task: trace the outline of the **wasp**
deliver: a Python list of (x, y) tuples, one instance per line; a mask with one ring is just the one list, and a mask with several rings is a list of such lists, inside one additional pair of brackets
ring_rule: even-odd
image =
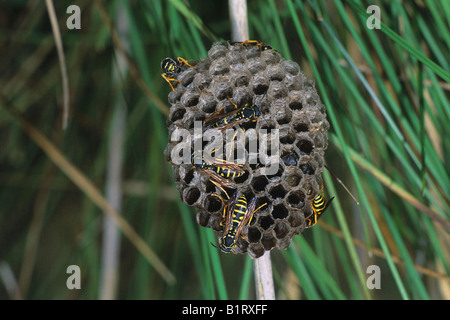
[(253, 45), (258, 47), (263, 51), (272, 49), (272, 47), (270, 45), (258, 42), (257, 40), (249, 40), (242, 42), (236, 42), (231, 44), (236, 45), (245, 45), (245, 46), (249, 45)]
[(181, 81), (180, 81), (175, 78), (174, 78), (180, 71), (184, 70), (184, 66), (182, 65), (186, 65), (190, 67), (195, 68), (195, 66), (190, 65), (185, 59), (181, 57), (177, 57), (177, 61), (171, 58), (167, 58), (163, 59), (161, 63), (161, 67), (164, 72), (164, 73), (160, 75), (168, 82), (170, 86), (173, 91), (177, 92), (174, 88), (171, 82), (171, 81), (175, 81), (181, 84)]
[(305, 219), (306, 225), (307, 228), (311, 227), (317, 224), (318, 220), (325, 211), (330, 204), (334, 197), (333, 197), (327, 202), (324, 197), (323, 186), (323, 182), (322, 184), (322, 188), (321, 193), (320, 193), (313, 199), (314, 200), (309, 202), (312, 208), (313, 212), (313, 216), (314, 217), (310, 218), (309, 217)]
[(236, 109), (232, 111), (224, 114), (221, 112), (225, 106), (216, 111), (203, 122), (203, 131), (212, 128), (217, 128), (221, 131), (224, 131), (237, 125), (250, 121), (256, 121), (261, 119), (260, 105), (254, 105), (250, 106), (246, 103), (244, 107), (239, 107), (234, 103), (233, 103), (229, 97), (227, 97), (229, 101)]
[[(219, 159), (215, 159), (221, 163), (213, 162), (215, 163), (209, 163), (205, 161), (201, 154), (201, 150), (196, 150), (198, 151), (194, 151), (191, 157), (192, 164), (196, 167), (203, 170), (209, 170), (207, 174), (211, 175), (211, 172), (220, 176), (221, 177), (228, 179), (234, 178), (242, 176), (245, 172), (241, 165), (233, 163)], [(221, 182), (224, 180), (218, 180)]]
[(191, 162), (193, 166), (199, 169), (203, 172), (210, 176), (210, 181), (216, 185), (220, 189), (228, 196), (227, 192), (222, 188), (225, 187), (234, 189), (236, 187), (234, 182), (229, 179), (236, 178), (242, 176), (245, 172), (242, 165), (234, 163), (221, 159), (215, 159), (216, 162), (211, 163), (206, 161), (202, 155), (202, 150), (197, 150), (192, 153), (191, 158)]
[(239, 195), (237, 191), (231, 200), (229, 200), (229, 204), (225, 204), (224, 200), (216, 194), (212, 194), (218, 197), (224, 205), (223, 218), (221, 226), (225, 225), (223, 235), (220, 240), (219, 249), (225, 253), (231, 253), (231, 251), (235, 246), (240, 235), (243, 239), (247, 235), (241, 236), (241, 234), (245, 226), (249, 225), (254, 214), (263, 207), (267, 205), (267, 202), (257, 208), (256, 207), (256, 199), (253, 197), (248, 204), (245, 194)]

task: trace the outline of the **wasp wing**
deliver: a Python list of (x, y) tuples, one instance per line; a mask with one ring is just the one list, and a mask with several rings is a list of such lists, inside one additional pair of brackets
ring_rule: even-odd
[[(201, 170), (211, 177), (212, 181), (213, 179), (216, 183), (216, 185), (220, 187), (225, 186), (225, 187), (235, 189), (236, 187), (235, 183), (231, 180), (226, 179), (223, 177), (212, 171), (205, 169)], [(225, 191), (222, 189), (221, 187), (222, 191)]]
[(238, 193), (240, 192), (235, 192), (235, 193), (232, 198), (233, 199), (230, 199), (228, 204), (227, 205), (226, 215), (225, 220), (225, 228), (223, 233), (224, 235), (228, 233), (231, 227), (232, 218), (235, 206), (237, 202), (238, 198)]
[(236, 234), (236, 239), (239, 237), (243, 229), (248, 223), (252, 217), (255, 210), (256, 204), (256, 200), (257, 199), (253, 198), (252, 199), (248, 205), (247, 208), (245, 215), (243, 219), (237, 229)]

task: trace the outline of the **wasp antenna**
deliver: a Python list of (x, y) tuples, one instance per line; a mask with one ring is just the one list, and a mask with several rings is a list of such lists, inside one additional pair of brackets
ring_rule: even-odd
[(346, 191), (351, 197), (358, 206), (359, 206), (359, 203), (356, 198), (349, 190), (341, 180), (325, 165), (325, 167), (330, 173)]
[(261, 105), (261, 103), (264, 99), (267, 94), (267, 91), (266, 91), (263, 96), (260, 103)]
[(258, 105), (258, 107), (260, 107), (262, 103), (262, 102), (266, 96), (267, 95), (267, 91), (266, 91), (260, 101)]
[(215, 246), (211, 241), (210, 243), (214, 248), (218, 249), (217, 246)]

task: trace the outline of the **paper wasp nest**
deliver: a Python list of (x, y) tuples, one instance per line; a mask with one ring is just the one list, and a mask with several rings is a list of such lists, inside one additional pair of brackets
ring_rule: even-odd
[[(244, 168), (246, 172), (242, 177), (235, 178), (236, 190), (245, 194), (248, 200), (255, 196), (258, 206), (268, 203), (254, 215), (250, 225), (244, 229), (248, 237), (239, 239), (233, 253), (247, 253), (255, 259), (273, 248), (287, 249), (293, 236), (302, 232), (305, 226), (305, 218), (313, 213), (309, 202), (321, 191), (324, 152), (328, 144), (326, 133), (329, 127), (324, 108), (314, 86), (314, 82), (306, 77), (301, 71), (297, 63), (284, 59), (276, 50), (263, 50), (255, 45), (233, 45), (227, 42), (214, 43), (208, 53), (208, 57), (197, 62), (189, 61), (195, 68), (187, 67), (175, 76), (182, 84), (173, 83), (176, 91), (171, 91), (168, 97), (171, 107), (167, 124), (169, 131), (169, 143), (165, 152), (166, 158), (172, 165), (177, 188), (183, 201), (187, 204), (198, 208), (197, 221), (201, 226), (212, 228), (222, 237), (224, 227), (219, 224), (222, 220), (223, 206), (222, 202), (212, 194), (218, 194), (226, 201), (225, 195), (209, 180), (209, 176), (191, 164), (174, 164), (171, 158), (172, 149), (180, 142), (171, 140), (172, 133), (177, 129), (187, 129), (193, 132), (194, 120), (205, 120), (214, 112), (224, 106), (228, 112), (233, 108), (228, 99), (240, 106), (256, 104), (260, 106), (262, 119), (240, 125), (248, 129), (253, 127), (257, 133), (261, 129), (279, 129), (279, 169), (274, 175), (266, 175), (261, 172), (262, 164), (246, 164)], [(231, 198), (234, 189), (226, 189)]]

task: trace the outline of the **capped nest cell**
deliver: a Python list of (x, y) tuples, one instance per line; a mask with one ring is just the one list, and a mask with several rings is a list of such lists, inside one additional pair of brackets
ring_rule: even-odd
[[(321, 175), (324, 165), (324, 152), (328, 144), (326, 133), (329, 127), (324, 108), (314, 86), (314, 82), (305, 76), (297, 63), (283, 58), (280, 53), (273, 49), (263, 50), (258, 45), (238, 45), (227, 42), (214, 43), (207, 56), (199, 61), (189, 61), (190, 65), (180, 69), (174, 77), (179, 81), (172, 81), (175, 90), (171, 91), (168, 97), (171, 106), (167, 124), (169, 131), (169, 143), (165, 151), (166, 158), (172, 165), (177, 189), (183, 202), (198, 209), (197, 221), (201, 226), (214, 229), (218, 234), (219, 240), (223, 235), (224, 226), (221, 224), (224, 205), (214, 194), (218, 194), (227, 202), (223, 191), (210, 180), (210, 176), (190, 163), (180, 164), (173, 162), (172, 152), (183, 138), (174, 138), (175, 131), (183, 129), (193, 133), (194, 121), (203, 121), (224, 106), (225, 112), (234, 109), (232, 102), (240, 107), (246, 104), (259, 106), (261, 117), (258, 121), (251, 121), (238, 125), (248, 131), (252, 129), (259, 134), (263, 128), (269, 133), (278, 128), (279, 138), (278, 158), (279, 162), (278, 170), (267, 175), (263, 169), (271, 164), (253, 163), (245, 163), (243, 175), (233, 179), (236, 189), (224, 188), (230, 196), (235, 192), (244, 193), (248, 199), (255, 197), (257, 206), (268, 203), (255, 213), (250, 224), (244, 228), (245, 239), (240, 236), (232, 253), (247, 253), (255, 259), (273, 248), (284, 249), (288, 248), (293, 236), (301, 233), (305, 227), (305, 218), (313, 214), (310, 203), (321, 191), (322, 180)], [(245, 142), (246, 155), (249, 153), (249, 142)]]

